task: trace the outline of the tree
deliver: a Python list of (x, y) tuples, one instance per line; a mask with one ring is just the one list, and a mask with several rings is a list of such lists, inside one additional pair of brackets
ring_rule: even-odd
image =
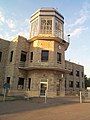
[(86, 78), (88, 77), (85, 75), (84, 76), (85, 84), (85, 88), (90, 87), (90, 78)]

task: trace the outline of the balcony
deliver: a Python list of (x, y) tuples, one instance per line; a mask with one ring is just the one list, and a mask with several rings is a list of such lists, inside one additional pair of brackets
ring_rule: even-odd
[(24, 62), (23, 64), (20, 64), (19, 69), (26, 70), (26, 71), (33, 70), (37, 70), (35, 69), (42, 70), (48, 70), (59, 71), (65, 73), (70, 73), (71, 71), (64, 68), (61, 64), (55, 63), (49, 63), (45, 62), (33, 63), (33, 62), (30, 64), (25, 66)]

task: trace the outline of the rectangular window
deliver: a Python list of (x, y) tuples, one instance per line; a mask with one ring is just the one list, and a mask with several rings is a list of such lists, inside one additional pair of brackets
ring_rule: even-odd
[(73, 87), (73, 81), (69, 81), (69, 87)]
[(18, 89), (23, 89), (24, 87), (24, 78), (19, 78), (18, 83)]
[(12, 62), (13, 56), (13, 51), (11, 51), (10, 56), (10, 62)]
[(7, 77), (7, 83), (10, 84), (10, 77)]
[(70, 73), (70, 75), (73, 75), (73, 69)]
[(82, 74), (81, 72), (83, 78), (84, 74), (82, 71)]
[(20, 61), (21, 61), (25, 62), (26, 60), (26, 58), (27, 52), (23, 51), (21, 51), (21, 57)]
[(0, 61), (1, 63), (2, 56), (2, 52), (0, 52)]
[(30, 56), (30, 60), (32, 63), (33, 59), (33, 52), (31, 52)]
[(80, 71), (76, 70), (76, 76), (79, 77), (79, 72)]
[(31, 78), (29, 78), (28, 83), (28, 88), (30, 91), (31, 83)]
[(61, 53), (58, 53), (57, 51), (57, 63), (60, 63), (61, 65)]
[(76, 81), (76, 87), (79, 88), (80, 84), (80, 83)]
[(49, 53), (49, 51), (47, 50), (42, 50), (41, 55), (41, 61), (44, 62), (48, 61)]

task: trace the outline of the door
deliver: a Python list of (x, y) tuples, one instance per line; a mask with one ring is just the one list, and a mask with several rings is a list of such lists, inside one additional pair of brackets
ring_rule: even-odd
[(45, 94), (47, 87), (47, 83), (40, 83), (40, 96), (45, 96)]

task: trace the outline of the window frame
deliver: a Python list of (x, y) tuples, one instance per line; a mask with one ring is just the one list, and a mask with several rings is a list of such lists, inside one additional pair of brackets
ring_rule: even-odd
[(62, 54), (58, 52), (57, 53), (57, 63), (59, 63), (61, 64), (62, 59), (61, 61), (62, 57)]
[(14, 51), (11, 51), (10, 54), (10, 61), (11, 63), (13, 59), (13, 55)]
[(33, 60), (33, 52), (30, 52), (30, 62), (34, 61)]
[[(49, 59), (49, 50), (42, 50), (41, 53), (41, 62), (47, 62)], [(46, 54), (46, 55), (45, 56), (45, 54)]]
[(0, 63), (2, 60), (2, 52), (0, 50)]
[(73, 88), (74, 85), (73, 84), (74, 82), (73, 81), (69, 81), (69, 87)]
[(23, 51), (21, 51), (21, 55), (20, 60), (21, 62), (25, 62), (27, 57), (27, 52)]

